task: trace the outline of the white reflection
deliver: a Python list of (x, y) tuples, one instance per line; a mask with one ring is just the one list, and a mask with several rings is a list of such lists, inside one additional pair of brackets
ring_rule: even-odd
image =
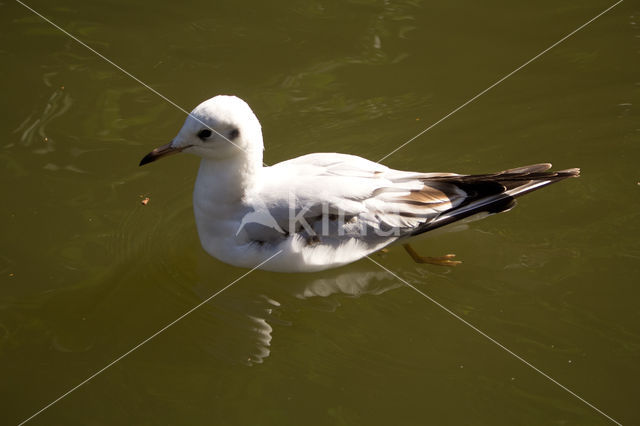
[(399, 281), (390, 279), (388, 273), (384, 271), (369, 271), (365, 272), (351, 272), (343, 273), (335, 277), (327, 278), (322, 278), (311, 281), (295, 294), (295, 298), (304, 299), (314, 297), (327, 297), (336, 294), (342, 294), (357, 297), (363, 295), (379, 295), (396, 288), (402, 285)]
[[(351, 299), (355, 297), (378, 296), (397, 288), (403, 284), (384, 271), (378, 269), (374, 266), (361, 262), (350, 267), (310, 274), (280, 274), (256, 271), (214, 298), (203, 309), (206, 322), (203, 327), (193, 328), (194, 344), (215, 358), (236, 364), (254, 365), (263, 363), (271, 355), (272, 345), (278, 345), (278, 330), (292, 325), (292, 317), (304, 316), (306, 311), (321, 309), (326, 312), (332, 312), (349, 302), (341, 299)], [(227, 283), (216, 280), (227, 266), (212, 260), (203, 254), (200, 260), (200, 284), (190, 290), (197, 292), (199, 298), (206, 298)], [(230, 267), (226, 272), (231, 273), (240, 271)], [(232, 281), (226, 273), (224, 281)]]
[(256, 350), (248, 360), (251, 363), (262, 363), (264, 358), (267, 358), (270, 354), (270, 346), (272, 338), (271, 334), (273, 330), (271, 326), (267, 323), (265, 319), (249, 316), (250, 319), (255, 322), (255, 326), (253, 330), (257, 333), (256, 344)]

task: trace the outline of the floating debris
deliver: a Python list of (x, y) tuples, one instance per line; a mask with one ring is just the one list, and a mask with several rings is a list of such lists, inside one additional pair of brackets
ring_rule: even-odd
[(142, 199), (141, 202), (142, 205), (147, 205), (149, 203), (150, 199), (149, 197), (146, 197)]

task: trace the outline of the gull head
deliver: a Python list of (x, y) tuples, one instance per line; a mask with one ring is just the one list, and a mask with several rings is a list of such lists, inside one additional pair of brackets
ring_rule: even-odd
[(209, 160), (228, 160), (232, 158), (241, 158), (254, 159), (261, 164), (263, 147), (261, 127), (257, 118), (247, 103), (238, 97), (233, 96), (219, 95), (202, 102), (188, 115), (183, 126), (175, 137), (169, 144), (156, 148), (144, 157), (140, 162), (141, 166), (171, 154), (182, 152), (191, 153)]

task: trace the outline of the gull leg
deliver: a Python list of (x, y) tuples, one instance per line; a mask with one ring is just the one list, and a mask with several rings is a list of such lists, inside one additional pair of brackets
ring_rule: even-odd
[(462, 263), (462, 261), (452, 260), (455, 258), (455, 254), (449, 254), (439, 257), (432, 257), (422, 256), (417, 253), (414, 248), (409, 245), (411, 244), (403, 244), (403, 247), (416, 263), (425, 263), (443, 266), (455, 266)]

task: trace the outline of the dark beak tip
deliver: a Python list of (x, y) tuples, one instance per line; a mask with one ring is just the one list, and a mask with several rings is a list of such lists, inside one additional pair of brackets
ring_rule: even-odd
[(143, 166), (144, 165), (152, 162), (156, 160), (157, 157), (155, 156), (153, 152), (151, 152), (149, 153), (143, 157), (139, 164), (139, 166)]
[(155, 161), (163, 157), (173, 154), (181, 152), (183, 148), (175, 148), (171, 146), (171, 143), (162, 146), (157, 148), (153, 150), (143, 157), (138, 166), (142, 166)]

